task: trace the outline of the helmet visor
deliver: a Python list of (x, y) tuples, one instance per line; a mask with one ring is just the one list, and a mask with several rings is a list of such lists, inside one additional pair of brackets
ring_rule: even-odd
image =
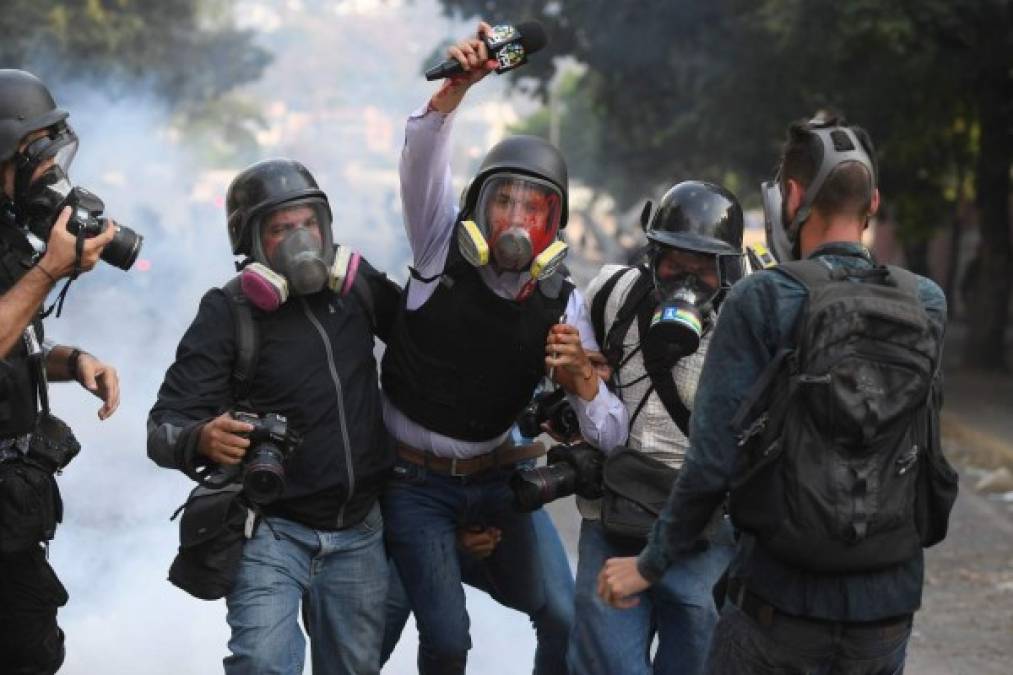
[(722, 272), (717, 255), (661, 246), (652, 255), (651, 266), (656, 288), (661, 299), (673, 298), (679, 292), (688, 300), (699, 306), (707, 303), (714, 299), (721, 287)]
[(78, 138), (72, 129), (66, 124), (61, 124), (50, 128), (47, 134), (31, 141), (22, 152), (28, 161), (28, 165), (34, 170), (49, 160), (67, 173), (78, 148)]
[(555, 239), (560, 226), (562, 196), (557, 187), (547, 181), (523, 175), (502, 173), (493, 175), (484, 181), (477, 200), (476, 222), (488, 243), (494, 259), (502, 268), (519, 271), (525, 269), (534, 257), (546, 249)]

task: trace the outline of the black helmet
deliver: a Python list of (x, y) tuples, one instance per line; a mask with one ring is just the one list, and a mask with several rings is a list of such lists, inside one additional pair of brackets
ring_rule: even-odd
[(227, 189), (226, 206), (228, 230), (233, 253), (251, 255), (251, 225), (266, 213), (287, 202), (317, 202), (325, 208), (329, 228), (331, 213), (327, 198), (310, 173), (301, 163), (288, 159), (269, 159), (254, 164), (238, 174)]
[(738, 256), (742, 254), (743, 223), (742, 210), (735, 196), (722, 186), (702, 181), (684, 181), (675, 185), (663, 196), (646, 229), (646, 238), (657, 244), (696, 252), (720, 255), (725, 254)]
[[(742, 209), (734, 195), (722, 186), (713, 183), (692, 180), (678, 183), (667, 191), (645, 228), (646, 236), (654, 248), (667, 247), (716, 256), (721, 289), (726, 290), (743, 276), (742, 258), (743, 220)], [(649, 202), (643, 213), (643, 222), (647, 222)]]
[(25, 71), (13, 69), (0, 69), (0, 162), (7, 161), (14, 156), (22, 139), (32, 132), (52, 126), (68, 118), (68, 111), (58, 108), (46, 85), (35, 76)]
[(566, 226), (568, 211), (568, 181), (565, 161), (558, 149), (543, 138), (527, 135), (517, 135), (506, 138), (491, 148), (483, 160), (475, 177), (467, 188), (462, 206), (462, 212), (470, 213), (474, 211), (482, 185), (489, 176), (498, 173), (517, 173), (543, 179), (554, 185), (559, 191), (562, 197), (560, 220), (560, 229)]

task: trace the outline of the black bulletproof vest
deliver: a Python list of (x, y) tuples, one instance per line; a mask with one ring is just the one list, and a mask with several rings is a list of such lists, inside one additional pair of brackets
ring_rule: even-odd
[(403, 293), (402, 304), (382, 362), (382, 383), (385, 394), (401, 412), (427, 429), (458, 439), (475, 442), (490, 439), (506, 431), (531, 397), (535, 387), (545, 372), (545, 341), (550, 327), (559, 321), (573, 286), (559, 273), (539, 283), (539, 289), (522, 302), (502, 298), (488, 288), (475, 268), (462, 259), (454, 240), (438, 288), (418, 310), (407, 310), (408, 286)]
[[(37, 405), (38, 380), (37, 369), (29, 359), (23, 339), (19, 339), (6, 357), (0, 360), (0, 439), (13, 437), (27, 433), (34, 429), (38, 410)], [(0, 294), (6, 293), (30, 268), (29, 258), (9, 242), (7, 236), (0, 236)], [(40, 345), (44, 338), (42, 321), (36, 316), (33, 322)]]

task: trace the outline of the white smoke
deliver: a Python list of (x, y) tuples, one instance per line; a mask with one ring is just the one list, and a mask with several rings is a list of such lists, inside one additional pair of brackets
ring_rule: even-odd
[[(47, 321), (47, 335), (58, 343), (79, 345), (119, 368), (123, 403), (112, 419), (100, 423), (95, 416), (100, 402), (73, 384), (53, 387), (53, 409), (73, 426), (85, 450), (60, 480), (67, 515), (51, 548), (51, 561), (70, 592), (71, 601), (59, 614), (68, 639), (68, 659), (62, 672), (70, 675), (123, 674), (177, 675), (220, 672), (228, 635), (223, 602), (208, 603), (191, 598), (164, 580), (178, 542), (177, 525), (167, 520), (192, 486), (180, 473), (158, 469), (145, 454), (145, 419), (179, 339), (192, 319), (203, 291), (227, 280), (233, 272), (222, 206), (225, 186), (240, 167), (207, 167), (170, 126), (165, 106), (142, 93), (114, 100), (74, 86), (53, 86), (59, 102), (71, 110), (71, 120), (82, 141), (71, 175), (74, 182), (91, 188), (105, 200), (108, 214), (145, 235), (142, 263), (128, 274), (104, 264), (73, 284), (62, 319)], [(237, 11), (249, 27), (263, 26), (258, 40), (276, 55), (264, 78), (241, 92), (259, 103), (268, 126), (257, 132), (263, 156), (289, 156), (304, 162), (316, 174), (334, 209), (336, 239), (358, 249), (377, 266), (403, 282), (409, 254), (400, 219), (396, 171), (405, 116), (427, 100), (436, 86), (420, 77), (423, 60), (440, 41), (466, 34), (475, 24), (442, 17), (434, 0), (415, 2), (277, 0), (239, 3)], [(524, 615), (500, 607), (480, 593), (469, 593), (473, 637), (472, 670), (485, 673), (515, 673), (528, 669), (534, 649), (534, 635)], [(462, 179), (503, 128), (504, 81), (489, 77), (472, 95), (457, 122), (455, 169)], [(416, 633), (410, 624), (385, 673), (414, 673)]]

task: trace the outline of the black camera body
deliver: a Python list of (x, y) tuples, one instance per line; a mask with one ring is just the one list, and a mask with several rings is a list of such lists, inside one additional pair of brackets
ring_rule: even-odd
[(542, 433), (541, 425), (547, 421), (550, 425), (553, 432), (566, 439), (571, 439), (577, 436), (580, 432), (578, 419), (574, 410), (565, 397), (565, 393), (562, 387), (549, 392), (541, 392), (534, 397), (518, 416), (516, 421), (520, 433), (527, 438), (533, 438)]
[(562, 444), (555, 446), (547, 452), (547, 466), (515, 471), (510, 480), (510, 486), (514, 494), (515, 507), (522, 512), (534, 511), (547, 503), (559, 498), (575, 494), (588, 499), (599, 499), (602, 495), (602, 471), (604, 456), (602, 452), (582, 441), (574, 445)]
[[(103, 216), (104, 203), (99, 197), (87, 189), (72, 184), (60, 167), (52, 167), (32, 187), (32, 192), (25, 206), (25, 211), (28, 217), (28, 229), (44, 244), (48, 239), (52, 229), (63, 208), (69, 206), (72, 212), (66, 229), (75, 236), (90, 238), (97, 236), (110, 226), (110, 221)], [(100, 259), (125, 271), (134, 264), (142, 246), (143, 237), (128, 227), (117, 224), (115, 235), (102, 251)]]
[[(73, 187), (66, 200), (66, 205), (72, 209), (67, 225), (67, 231), (76, 236), (91, 238), (100, 235), (110, 224), (109, 220), (101, 215), (104, 210), (104, 204), (98, 196), (82, 187)], [(134, 264), (141, 248), (143, 237), (128, 227), (117, 225), (115, 235), (102, 251), (101, 257), (104, 261), (121, 269), (127, 270)]]
[(274, 412), (261, 415), (249, 412), (236, 411), (231, 416), (238, 421), (250, 424), (255, 428), (246, 434), (250, 441), (250, 446), (244, 458), (243, 487), (245, 495), (256, 504), (269, 504), (281, 496), (285, 488), (285, 476), (284, 463), (302, 440), (295, 431), (289, 428), (287, 418)]

